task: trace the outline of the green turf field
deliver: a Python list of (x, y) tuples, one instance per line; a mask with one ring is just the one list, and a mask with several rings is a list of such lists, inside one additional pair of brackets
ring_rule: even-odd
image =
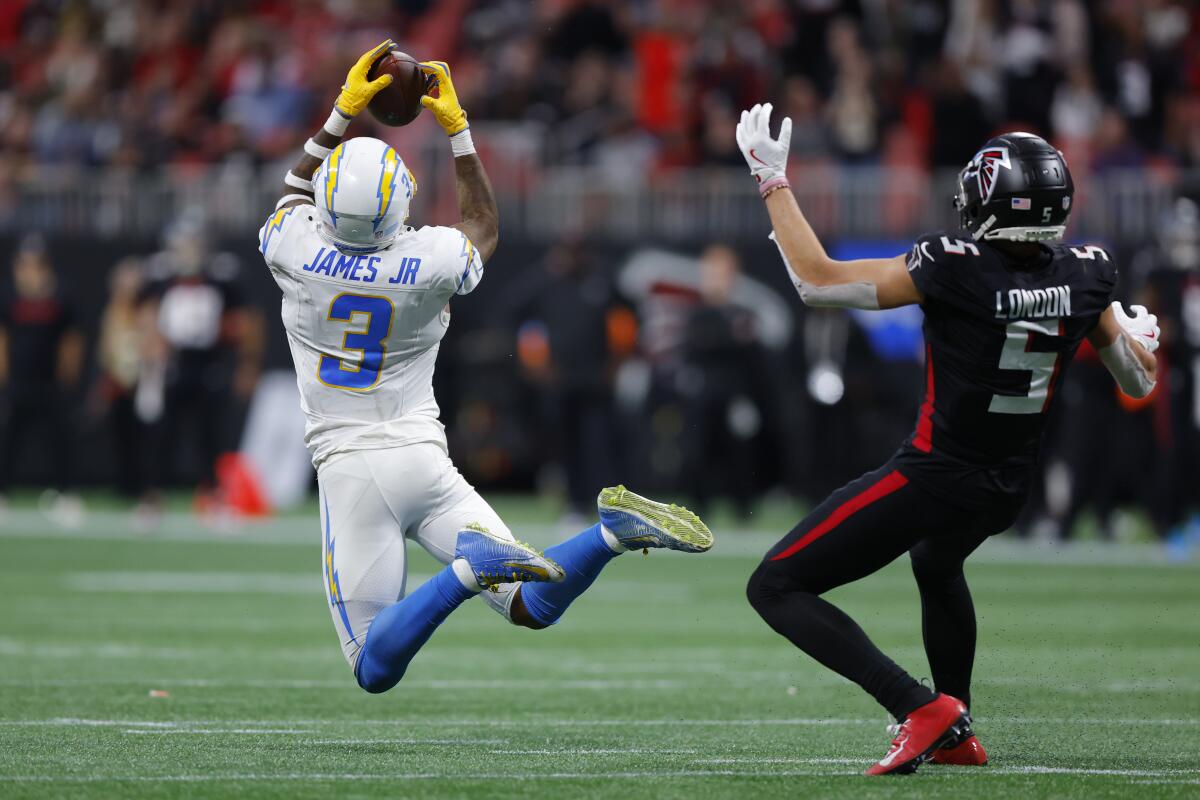
[[(1168, 566), (1145, 547), (1030, 550), (997, 540), (968, 568), (981, 622), (976, 688), (976, 727), (994, 762), (984, 770), (925, 766), (912, 778), (865, 778), (860, 771), (886, 750), (885, 714), (859, 691), (799, 655), (757, 620), (742, 596), (744, 581), (768, 538), (719, 530), (717, 549), (705, 556), (657, 553), (619, 558), (557, 628), (538, 633), (508, 626), (480, 603), (468, 604), (439, 631), (395, 691), (374, 697), (357, 690), (338, 648), (322, 592), (316, 520), (298, 516), (223, 536), (202, 531), (185, 517), (173, 517), (155, 538), (129, 535), (125, 516), (106, 511), (77, 533), (53, 532), (33, 512), (13, 514), (0, 534), (0, 797), (598, 797), (615, 798), (1004, 797), (1198, 797), (1200, 789), (1200, 565)], [(833, 594), (899, 662), (925, 675), (915, 590), (905, 564)], [(434, 564), (414, 552), (413, 573), (430, 574)], [(546, 545), (550, 531), (534, 527), (527, 537)]]

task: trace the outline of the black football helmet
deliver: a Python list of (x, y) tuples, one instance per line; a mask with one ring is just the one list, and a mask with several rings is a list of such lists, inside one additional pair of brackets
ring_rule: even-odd
[(977, 239), (1003, 239), (1015, 241), (1057, 240), (1063, 236), (1073, 200), (1073, 182), (1062, 153), (1039, 136), (1022, 132), (1011, 132), (990, 139), (961, 171), (955, 205), (960, 214), (961, 226)]

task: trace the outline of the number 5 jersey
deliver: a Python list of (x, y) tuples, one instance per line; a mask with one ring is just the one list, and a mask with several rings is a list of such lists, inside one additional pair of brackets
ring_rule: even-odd
[(432, 385), (436, 356), (449, 322), (448, 300), (454, 295), (470, 293), (482, 278), (482, 259), (466, 236), (457, 229), (433, 226), (407, 230), (388, 248), (373, 252), (340, 251), (319, 235), (314, 205), (305, 204), (274, 211), (259, 232), (260, 250), (283, 294), (282, 319), (287, 333), (306, 419), (306, 442), (317, 466), (336, 453), (392, 447), (419, 442), (446, 444)]
[(927, 234), (918, 239), (906, 259), (910, 275), (923, 296), (926, 378), (916, 428), (897, 456), (909, 475), (950, 502), (972, 505), (989, 502), (997, 496), (1022, 497), (1028, 490), (1047, 417), (1070, 359), (1111, 301), (1118, 273), (1108, 253), (1099, 247), (1043, 243), (1038, 254), (1029, 261), (1017, 261), (986, 241), (976, 241), (965, 231)]

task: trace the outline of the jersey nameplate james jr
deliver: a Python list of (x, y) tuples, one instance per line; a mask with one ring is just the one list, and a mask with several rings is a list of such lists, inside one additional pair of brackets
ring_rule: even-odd
[(405, 230), (388, 249), (360, 254), (337, 249), (318, 233), (315, 206), (297, 205), (274, 212), (260, 231), (260, 250), (283, 294), (282, 315), (296, 369), (303, 408), (307, 418), (306, 439), (316, 465), (337, 452), (395, 446), (424, 440), (446, 444), (432, 385), (437, 350), (449, 324), (448, 301), (453, 295), (471, 292), (483, 277), (482, 259), (466, 236), (455, 228), (432, 226)]

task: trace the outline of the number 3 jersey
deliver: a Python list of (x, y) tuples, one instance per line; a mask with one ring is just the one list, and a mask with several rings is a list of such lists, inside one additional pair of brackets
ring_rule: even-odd
[(1045, 423), (1068, 363), (1111, 301), (1118, 273), (1108, 253), (1097, 246), (1041, 245), (1038, 257), (1019, 262), (985, 241), (974, 241), (967, 231), (928, 234), (918, 239), (906, 259), (910, 275), (923, 296), (926, 379), (915, 432), (904, 444), (898, 457), (917, 479), (953, 502), (986, 502), (997, 494), (1024, 497), (1031, 479)]
[(466, 236), (454, 228), (442, 227), (407, 228), (389, 248), (374, 252), (339, 251), (318, 233), (315, 206), (305, 204), (282, 209), (272, 214), (259, 233), (260, 250), (283, 294), (282, 313), (307, 422), (305, 439), (317, 466), (336, 453), (432, 441), (446, 447), (432, 384), (436, 355), (449, 323), (448, 301), (453, 295), (470, 293), (482, 277), (482, 259)]

